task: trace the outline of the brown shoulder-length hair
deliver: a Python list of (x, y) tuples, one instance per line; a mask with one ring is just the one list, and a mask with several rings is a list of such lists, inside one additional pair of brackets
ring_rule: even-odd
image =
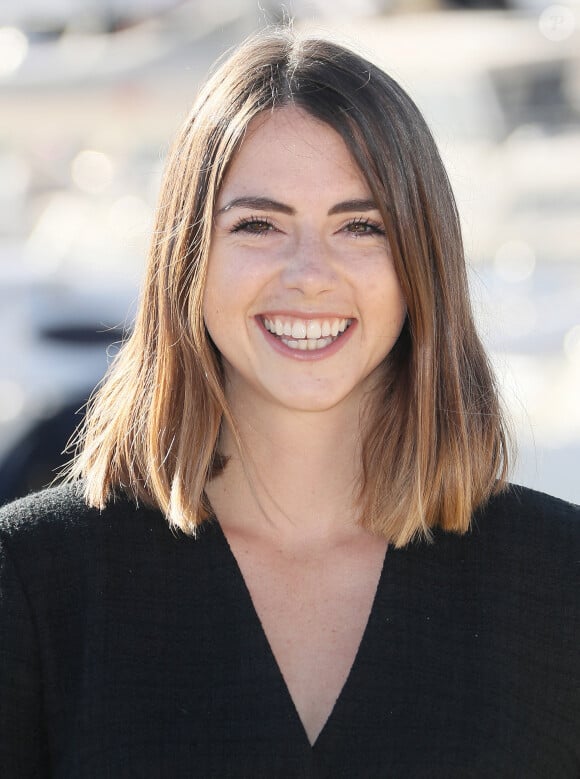
[(473, 511), (505, 483), (508, 462), (506, 429), (490, 364), (476, 332), (471, 311), (459, 222), (452, 191), (433, 139), (416, 105), (392, 78), (354, 52), (327, 40), (300, 38), (288, 27), (261, 32), (247, 41), (224, 62), (204, 86), (170, 153), (162, 188), (141, 302), (135, 326), (89, 405), (85, 424), (77, 438), (77, 452), (67, 475), (84, 479), (86, 501), (101, 508), (118, 489), (164, 512), (171, 524), (191, 533), (212, 513), (204, 486), (227, 465), (216, 449), (223, 421), (236, 428), (225, 398), (221, 360), (205, 329), (202, 308), (214, 207), (223, 177), (253, 117), (292, 103), (339, 132), (365, 177), (380, 211), (409, 314), (400, 337), (386, 361), (364, 425), (360, 493), (360, 522), (399, 546), (437, 526), (462, 533), (468, 529)]

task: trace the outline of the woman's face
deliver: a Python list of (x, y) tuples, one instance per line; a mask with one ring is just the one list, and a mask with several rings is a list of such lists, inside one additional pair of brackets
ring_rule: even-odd
[(223, 358), (227, 396), (233, 408), (255, 401), (296, 410), (321, 411), (349, 402), (357, 407), (373, 372), (390, 352), (401, 331), (406, 313), (405, 303), (393, 265), (380, 216), (365, 180), (341, 138), (333, 129), (298, 108), (288, 107), (254, 118), (228, 171), (217, 201), (204, 300), (205, 325)]

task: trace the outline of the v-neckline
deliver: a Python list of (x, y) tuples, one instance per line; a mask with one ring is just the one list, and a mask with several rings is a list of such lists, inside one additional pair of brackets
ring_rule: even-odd
[(285, 699), (285, 704), (307, 747), (312, 750), (317, 749), (330, 729), (334, 720), (338, 716), (337, 712), (343, 705), (346, 695), (364, 655), (365, 649), (372, 637), (377, 602), (379, 598), (385, 576), (386, 564), (389, 548), (385, 550), (377, 583), (365, 625), (351, 665), (348, 671), (343, 684), (327, 717), (315, 740), (311, 742), (272, 647), (257, 610), (237, 559), (218, 519), (214, 516), (213, 521), (217, 527), (220, 538), (231, 564), (233, 575), (244, 600), (247, 613), (251, 615), (254, 630), (264, 648), (264, 653), (270, 665), (270, 669), (277, 681)]

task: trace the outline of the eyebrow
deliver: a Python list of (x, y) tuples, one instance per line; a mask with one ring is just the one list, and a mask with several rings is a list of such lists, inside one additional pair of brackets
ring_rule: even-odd
[[(232, 200), (219, 209), (217, 213), (221, 214), (235, 208), (243, 208), (274, 211), (290, 215), (294, 215), (296, 211), (293, 207), (272, 199), (266, 197), (256, 196), (243, 196)], [(363, 199), (353, 199), (340, 202), (331, 207), (328, 212), (328, 216), (355, 211), (365, 211), (378, 210), (374, 200), (365, 198)]]

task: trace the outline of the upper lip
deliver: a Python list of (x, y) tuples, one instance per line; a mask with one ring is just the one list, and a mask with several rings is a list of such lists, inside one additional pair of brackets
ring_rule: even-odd
[(258, 313), (259, 318), (281, 318), (298, 319), (307, 321), (312, 320), (335, 319), (355, 319), (349, 314), (326, 311), (324, 312), (313, 312), (282, 310), (269, 310)]

